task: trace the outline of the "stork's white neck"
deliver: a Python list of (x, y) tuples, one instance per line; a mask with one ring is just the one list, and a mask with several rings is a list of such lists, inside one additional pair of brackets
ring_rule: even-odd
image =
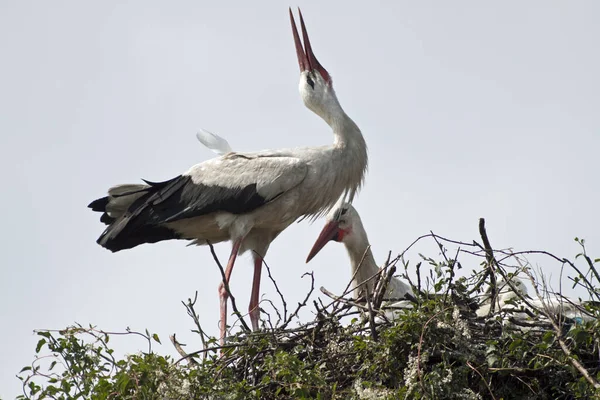
[(363, 136), (358, 126), (345, 112), (339, 103), (334, 93), (327, 103), (326, 112), (319, 114), (327, 123), (332, 129), (334, 136), (333, 147), (340, 150), (342, 155), (342, 161), (339, 167), (338, 174), (350, 177), (358, 177), (358, 181), (353, 183), (347, 193), (348, 195), (347, 201), (351, 202), (362, 183), (367, 166), (368, 161), (367, 146)]
[[(354, 286), (358, 285), (377, 274), (379, 270), (370, 247), (367, 234), (361, 222), (357, 217), (357, 220), (353, 221), (352, 232), (345, 238), (344, 243), (351, 260), (352, 274), (356, 271)], [(412, 294), (412, 290), (408, 284), (393, 276), (388, 285), (384, 298), (393, 299), (402, 299), (407, 293)], [(366, 284), (370, 294), (372, 292), (376, 279), (373, 279)], [(355, 298), (364, 288), (364, 284), (362, 287), (355, 290)]]
[(306, 83), (306, 78), (301, 74), (300, 92), (306, 107), (323, 119), (332, 129), (334, 137), (333, 145), (309, 148), (306, 153), (310, 159), (310, 163), (314, 168), (314, 174), (306, 181), (306, 186), (312, 189), (319, 188), (311, 199), (302, 202), (303, 212), (313, 219), (326, 213), (334, 206), (336, 202), (341, 196), (347, 201), (351, 202), (363, 183), (368, 161), (367, 149), (365, 141), (359, 128), (343, 110), (331, 86), (319, 86), (319, 74), (314, 86), (321, 88), (313, 90)]
[[(355, 276), (353, 286), (358, 286), (378, 273), (379, 269), (376, 263), (372, 252), (368, 243), (364, 246), (346, 246), (350, 258), (352, 271), (352, 275)], [(377, 279), (372, 279), (366, 283), (366, 287), (368, 287), (369, 293), (372, 293), (374, 284)], [(357, 298), (360, 293), (364, 289), (365, 285), (354, 290)]]
[[(360, 130), (356, 124), (346, 113), (341, 106), (332, 88), (331, 90), (331, 95), (325, 105), (323, 112), (317, 112), (327, 123), (332, 129), (335, 137), (334, 140), (334, 145), (339, 147), (352, 143), (358, 138), (363, 138)], [(362, 141), (364, 144), (364, 139)]]
[[(351, 231), (346, 234), (343, 241), (351, 261), (352, 275), (355, 276), (354, 286), (358, 285), (377, 274), (379, 270), (371, 250), (367, 234), (360, 218), (355, 218), (352, 222), (351, 227)], [(374, 285), (375, 279), (371, 279), (366, 285), (371, 293)], [(355, 290), (355, 298), (364, 288), (364, 286)]]

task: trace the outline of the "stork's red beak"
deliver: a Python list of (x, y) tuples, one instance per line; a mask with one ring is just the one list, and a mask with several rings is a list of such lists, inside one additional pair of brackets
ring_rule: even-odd
[(339, 223), (335, 221), (330, 221), (325, 225), (316, 241), (313, 246), (307, 258), (306, 263), (310, 262), (313, 257), (331, 240), (337, 241), (341, 241), (344, 231), (339, 228)]
[(299, 13), (303, 39), (304, 43), (304, 49), (301, 43), (291, 8), (289, 10), (290, 18), (299, 65), (301, 72), (317, 70), (325, 81), (329, 84), (332, 82), (329, 74), (325, 69), (318, 61), (313, 52), (311, 46), (306, 29), (305, 24), (300, 9), (298, 9)]

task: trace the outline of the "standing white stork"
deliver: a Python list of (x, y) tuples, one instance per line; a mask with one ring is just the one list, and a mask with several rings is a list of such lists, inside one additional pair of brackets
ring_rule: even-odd
[[(354, 279), (355, 290), (354, 294), (357, 299), (366, 288), (369, 294), (373, 292), (374, 279), (370, 279), (377, 274), (379, 270), (370, 247), (368, 237), (358, 213), (350, 203), (343, 203), (329, 214), (326, 223), (308, 256), (306, 262), (308, 262), (330, 241), (342, 242), (345, 246), (351, 261), (351, 268)], [(404, 298), (406, 294), (413, 295), (410, 285), (393, 276), (388, 285), (385, 298), (400, 299)]]
[[(351, 201), (362, 185), (367, 166), (367, 148), (360, 129), (343, 110), (333, 89), (331, 77), (317, 60), (312, 50), (302, 16), (300, 18), (304, 47), (301, 43), (291, 9), (290, 17), (300, 71), (299, 90), (305, 106), (318, 115), (331, 127), (334, 137), (333, 145), (281, 150), (269, 150), (253, 153), (229, 153), (193, 166), (185, 173), (167, 181), (155, 183), (146, 181), (147, 185), (120, 185), (109, 189), (107, 196), (94, 201), (88, 207), (102, 213), (101, 221), (109, 225), (96, 242), (114, 252), (135, 247), (141, 244), (173, 239), (194, 240), (196, 244), (216, 243), (231, 240), (233, 244), (225, 272), (225, 279), (228, 283), (237, 255), (249, 250), (253, 251), (254, 274), (249, 311), (253, 329), (257, 329), (259, 316), (258, 299), (262, 262), (270, 244), (287, 226), (300, 217), (316, 218), (330, 210), (342, 195)], [(220, 306), (220, 339), (224, 342), (227, 313), (227, 292), (222, 281), (219, 286)]]

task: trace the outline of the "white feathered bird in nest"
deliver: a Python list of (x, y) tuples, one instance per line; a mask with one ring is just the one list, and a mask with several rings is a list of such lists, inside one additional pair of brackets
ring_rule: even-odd
[[(540, 310), (556, 317), (560, 320), (567, 318), (576, 322), (589, 321), (595, 319), (585, 311), (584, 306), (586, 302), (548, 293), (543, 295), (541, 300), (539, 297), (534, 298), (528, 294), (528, 290), (524, 282), (518, 276), (513, 275), (508, 278), (513, 287), (505, 280), (501, 278), (495, 283), (498, 290), (494, 306), (494, 315), (498, 314), (512, 317), (518, 320), (525, 321)], [(491, 299), (490, 289), (489, 287), (475, 314), (481, 317), (489, 315), (491, 307)], [(526, 302), (521, 299), (521, 297), (525, 298)]]
[[(350, 203), (344, 202), (332, 210), (327, 217), (327, 221), (309, 254), (307, 258), (307, 262), (311, 261), (324, 246), (331, 241), (340, 242), (344, 244), (350, 259), (352, 282), (354, 286), (354, 297), (359, 298), (362, 294), (373, 293), (375, 281), (373, 277), (381, 272), (374, 258), (366, 231), (358, 212)], [(396, 314), (392, 308), (412, 308), (412, 303), (408, 298), (414, 295), (410, 285), (396, 277), (392, 276), (383, 299), (394, 299), (383, 303), (386, 309), (385, 314), (388, 319), (394, 319)]]

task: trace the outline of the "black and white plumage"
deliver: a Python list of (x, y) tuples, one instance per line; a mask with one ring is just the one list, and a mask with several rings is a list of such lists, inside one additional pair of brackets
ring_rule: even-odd
[[(329, 73), (318, 62), (312, 51), (302, 16), (300, 18), (304, 44), (303, 49), (291, 11), (290, 17), (298, 59), (301, 71), (299, 88), (304, 104), (328, 123), (334, 133), (334, 144), (327, 146), (242, 153), (230, 152), (191, 167), (187, 172), (165, 182), (116, 186), (108, 190), (108, 195), (91, 203), (88, 207), (102, 213), (101, 221), (109, 225), (97, 241), (100, 245), (112, 251), (128, 249), (141, 244), (174, 239), (192, 240), (197, 244), (216, 243), (231, 239), (233, 246), (225, 273), (228, 282), (237, 256), (247, 250), (253, 250), (255, 266), (250, 312), (253, 329), (258, 327), (258, 294), (262, 261), (272, 241), (290, 224), (300, 217), (318, 217), (332, 208), (342, 195), (351, 201), (362, 185), (367, 165), (367, 148), (360, 129), (344, 112), (337, 99)], [(221, 282), (219, 289), (221, 301), (221, 340), (225, 334), (227, 292)]]
[[(359, 297), (367, 291), (373, 294), (375, 280), (373, 278), (380, 270), (375, 261), (369, 242), (367, 234), (357, 210), (350, 203), (343, 203), (331, 211), (327, 218), (327, 222), (306, 259), (308, 263), (330, 240), (343, 243), (349, 255), (353, 280), (355, 298)], [(408, 300), (400, 300), (414, 295), (410, 285), (393, 276), (388, 285), (384, 298), (393, 300), (385, 303), (387, 307), (396, 308), (404, 308), (411, 307), (412, 303)], [(391, 320), (394, 316), (394, 312), (386, 312), (386, 317)]]

